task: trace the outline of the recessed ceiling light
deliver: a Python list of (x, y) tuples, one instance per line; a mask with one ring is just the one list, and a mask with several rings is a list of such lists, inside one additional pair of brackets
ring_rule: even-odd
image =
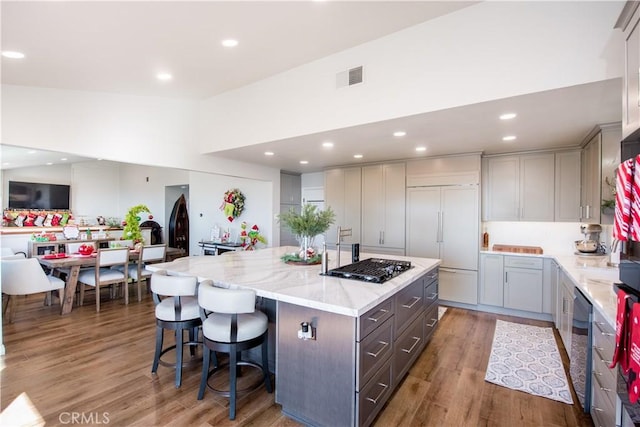
[(48, 162), (45, 164), (49, 166), (52, 165), (54, 164), (51, 162)]
[(26, 152), (29, 154), (34, 154), (38, 151), (34, 150), (30, 150)]
[(322, 146), (326, 148), (331, 148), (335, 145), (331, 142), (327, 141), (328, 142), (324, 142), (323, 141)]
[(516, 139), (516, 136), (510, 135), (511, 136), (506, 136), (501, 139), (504, 141), (512, 141)]
[(363, 158), (363, 155), (361, 154), (355, 154), (353, 157), (357, 159), (359, 159)]
[(302, 160), (298, 163), (305, 165), (309, 163), (309, 162), (305, 160)]
[(267, 156), (273, 156), (274, 154), (274, 152), (268, 151), (264, 152), (264, 155)]
[(238, 45), (238, 41), (234, 39), (226, 39), (221, 42), (222, 46), (227, 47), (234, 47)]
[(25, 57), (25, 56), (22, 52), (12, 51), (2, 51), (2, 56), (7, 58), (14, 59), (21, 59)]
[(5, 162), (4, 161), (3, 166), (8, 166), (12, 163), (8, 162)]
[(397, 131), (393, 133), (393, 136), (397, 137), (401, 137), (406, 135), (406, 132), (404, 131)]
[(499, 116), (500, 121), (501, 120), (509, 120), (514, 118), (518, 115), (515, 113), (506, 113)]
[(172, 80), (173, 76), (171, 74), (167, 73), (158, 73), (156, 76), (158, 80), (163, 81), (167, 81)]
[(63, 161), (67, 161), (69, 159), (65, 158), (62, 158), (59, 160)]
[(422, 146), (418, 146), (420, 147), (416, 147), (415, 150), (417, 152), (422, 152), (426, 151), (426, 147)]

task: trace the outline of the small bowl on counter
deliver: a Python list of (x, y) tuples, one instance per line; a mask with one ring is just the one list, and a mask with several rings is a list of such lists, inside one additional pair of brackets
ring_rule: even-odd
[(598, 242), (594, 240), (577, 240), (579, 241), (575, 241), (575, 247), (578, 252), (587, 253), (592, 253), (596, 252), (599, 246)]

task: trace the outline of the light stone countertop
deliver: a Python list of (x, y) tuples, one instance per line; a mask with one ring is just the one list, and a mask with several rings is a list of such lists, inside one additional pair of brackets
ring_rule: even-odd
[(616, 297), (613, 284), (619, 282), (619, 268), (606, 266), (610, 256), (588, 256), (557, 254), (544, 254), (540, 255), (490, 251), (481, 251), (481, 253), (496, 254), (512, 256), (520, 256), (550, 258), (555, 260), (561, 268), (571, 279), (576, 287), (590, 300), (594, 307), (601, 313), (611, 326), (615, 329), (615, 320), (617, 308)]
[[(197, 276), (199, 281), (210, 279), (218, 286), (233, 288), (246, 288), (255, 290), (258, 296), (325, 311), (355, 317), (360, 316), (413, 282), (422, 275), (440, 264), (440, 259), (434, 259), (366, 253), (359, 254), (361, 260), (373, 257), (410, 261), (412, 265), (411, 269), (382, 284), (369, 283), (320, 275), (321, 265), (303, 266), (286, 264), (279, 258), (286, 253), (296, 252), (298, 248), (289, 246), (267, 248), (254, 251), (229, 252), (218, 256), (193, 256), (180, 258), (172, 262), (147, 265), (148, 269), (154, 271), (165, 269), (172, 274)], [(341, 251), (341, 265), (350, 264), (351, 252)], [(336, 267), (336, 251), (329, 251), (329, 270)]]

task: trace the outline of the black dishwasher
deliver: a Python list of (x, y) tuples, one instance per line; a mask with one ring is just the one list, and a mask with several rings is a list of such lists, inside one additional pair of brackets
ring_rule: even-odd
[(592, 323), (592, 305), (579, 289), (575, 287), (574, 292), (574, 300), (572, 326), (570, 357), (570, 375), (574, 389), (578, 398), (579, 402), (585, 413), (589, 413), (591, 409), (591, 389), (592, 355), (592, 331), (591, 327)]

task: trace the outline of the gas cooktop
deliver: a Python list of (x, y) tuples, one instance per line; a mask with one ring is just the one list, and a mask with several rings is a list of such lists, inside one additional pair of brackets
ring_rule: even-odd
[(370, 258), (327, 271), (327, 275), (337, 277), (375, 283), (382, 283), (395, 277), (411, 268), (411, 261), (392, 260), (376, 258)]

